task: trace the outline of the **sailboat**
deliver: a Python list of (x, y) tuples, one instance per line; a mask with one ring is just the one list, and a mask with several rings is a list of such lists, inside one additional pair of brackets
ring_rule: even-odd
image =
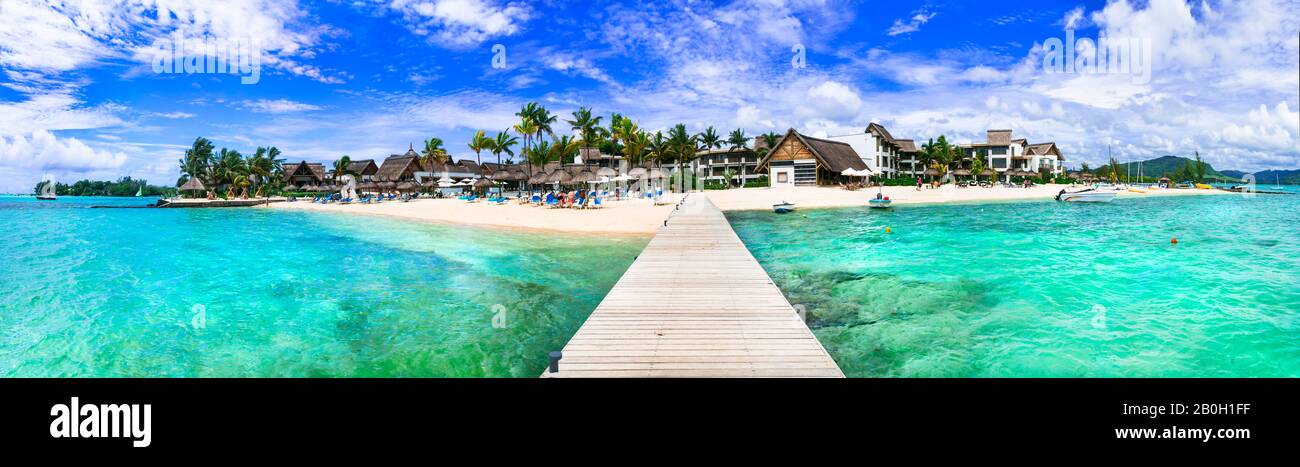
[(140, 187), (138, 189), (135, 195), (135, 197), (139, 197), (142, 196), (143, 192), (144, 184), (142, 183)]
[(40, 192), (36, 197), (39, 200), (56, 200), (56, 183), (55, 179), (52, 175), (46, 177), (46, 181), (42, 186)]

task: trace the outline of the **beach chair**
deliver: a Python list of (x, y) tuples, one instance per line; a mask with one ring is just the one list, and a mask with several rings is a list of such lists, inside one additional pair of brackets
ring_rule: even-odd
[(594, 198), (592, 207), (595, 208), (601, 208), (602, 206), (602, 197), (597, 197), (595, 198)]
[(545, 200), (545, 205), (552, 207), (558, 207), (558, 200), (552, 193), (547, 193)]

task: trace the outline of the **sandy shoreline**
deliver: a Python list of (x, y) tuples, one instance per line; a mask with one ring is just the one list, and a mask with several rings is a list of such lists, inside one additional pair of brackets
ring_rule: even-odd
[[(437, 223), (523, 230), (600, 235), (653, 235), (673, 210), (673, 203), (656, 206), (647, 200), (608, 201), (601, 209), (555, 209), (511, 202), (501, 205), (474, 203), (453, 199), (421, 199), (405, 203), (396, 201), (377, 204), (316, 204), (306, 201), (272, 203), (259, 209), (284, 209), (369, 215)], [(835, 188), (800, 187), (796, 188), (754, 188), (708, 191), (702, 193), (723, 211), (752, 210), (770, 210), (772, 205), (785, 201), (793, 203), (799, 208), (863, 207), (876, 193), (876, 188), (852, 191)], [(884, 187), (880, 190), (898, 205), (999, 202), (1052, 199), (1065, 185), (1046, 185), (1029, 188), (959, 188), (949, 185), (941, 188), (918, 191), (913, 187)], [(1145, 193), (1119, 192), (1120, 199), (1153, 196), (1186, 196), (1228, 194), (1217, 190), (1161, 190)]]
[(264, 209), (286, 209), (382, 216), (437, 223), (523, 230), (615, 235), (653, 235), (674, 208), (673, 204), (655, 205), (647, 200), (606, 201), (604, 207), (597, 209), (556, 209), (531, 205), (521, 205), (514, 201), (499, 205), (482, 202), (472, 203), (455, 199), (419, 199), (408, 202), (392, 201), (375, 204), (317, 204), (302, 200), (295, 202), (272, 203)]

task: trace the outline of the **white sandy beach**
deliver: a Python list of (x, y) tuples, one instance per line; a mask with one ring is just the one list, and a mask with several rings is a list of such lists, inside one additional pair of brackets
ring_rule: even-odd
[(601, 234), (631, 234), (640, 235), (653, 234), (675, 207), (672, 203), (657, 206), (646, 200), (605, 201), (604, 207), (597, 209), (561, 209), (519, 204), (514, 201), (499, 205), (482, 202), (472, 203), (455, 199), (419, 199), (408, 202), (388, 201), (377, 204), (315, 204), (307, 200), (269, 204), (270, 209), (297, 209), (324, 212), (334, 212), (395, 217), (430, 222), (492, 227)]
[[(432, 222), (491, 227), (597, 234), (653, 235), (673, 210), (673, 203), (656, 206), (645, 200), (608, 201), (601, 209), (555, 209), (511, 202), (503, 205), (472, 203), (454, 199), (422, 199), (404, 203), (395, 201), (378, 204), (316, 204), (306, 201), (272, 203), (266, 209), (293, 209), (384, 216)], [(800, 208), (863, 207), (878, 192), (876, 188), (851, 191), (838, 188), (798, 187), (794, 188), (754, 188), (708, 191), (702, 193), (722, 210), (770, 210), (772, 205), (784, 201), (793, 203)], [(917, 190), (913, 187), (885, 187), (880, 190), (897, 204), (970, 203), (1024, 200), (1049, 200), (1063, 188), (1078, 189), (1060, 185), (1043, 185), (1030, 188), (959, 188), (947, 185), (938, 189)], [(1118, 197), (1129, 198), (1151, 196), (1186, 196), (1227, 194), (1217, 190), (1155, 190), (1147, 193), (1120, 192)]]

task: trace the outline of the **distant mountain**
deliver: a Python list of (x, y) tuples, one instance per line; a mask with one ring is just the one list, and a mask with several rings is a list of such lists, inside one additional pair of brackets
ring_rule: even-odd
[[(1172, 178), (1179, 169), (1186, 165), (1191, 165), (1196, 162), (1190, 158), (1175, 156), (1164, 156), (1140, 162), (1132, 162), (1119, 164), (1121, 173), (1132, 173), (1135, 178), (1138, 174), (1139, 168), (1145, 177), (1157, 177), (1168, 176)], [(1234, 177), (1216, 171), (1207, 161), (1206, 166), (1206, 179), (1211, 180), (1226, 180)]]
[[(1254, 173), (1257, 183), (1271, 183), (1300, 184), (1300, 169), (1294, 170), (1265, 170)], [(1221, 173), (1231, 178), (1240, 179), (1250, 172), (1246, 172), (1233, 170), (1226, 170)]]

